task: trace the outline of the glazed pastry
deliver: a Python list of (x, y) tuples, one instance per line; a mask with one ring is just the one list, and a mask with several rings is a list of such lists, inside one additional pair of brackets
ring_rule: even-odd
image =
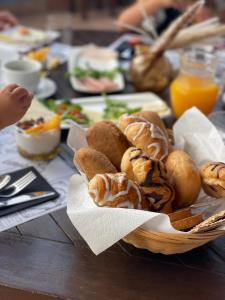
[(186, 208), (184, 209), (178, 210), (174, 212), (169, 214), (169, 216), (171, 223), (181, 220), (183, 220), (184, 219), (192, 216), (192, 213), (190, 208)]
[(129, 144), (126, 138), (120, 130), (116, 126), (113, 122), (107, 121), (102, 121), (96, 123), (89, 128), (86, 133), (86, 136), (89, 147), (90, 147), (106, 155), (108, 158), (117, 169), (120, 170), (120, 165), (122, 157), (124, 153), (129, 146)]
[(158, 113), (150, 111), (143, 111), (132, 114), (135, 116), (141, 117), (148, 121), (148, 122), (152, 123), (157, 126), (163, 131), (167, 138), (168, 138), (168, 135), (167, 130), (162, 120), (158, 114)]
[(136, 181), (139, 184), (143, 186), (148, 186), (154, 183), (163, 183), (167, 180), (167, 176), (165, 167), (163, 163), (157, 160), (152, 159), (147, 156), (142, 150), (134, 147), (131, 147), (125, 152), (121, 162), (121, 171), (126, 173), (129, 178)]
[(80, 148), (75, 154), (74, 159), (79, 166), (82, 172), (84, 172), (89, 180), (91, 180), (96, 174), (113, 173), (117, 173), (117, 171), (115, 167), (110, 161), (104, 154), (93, 149), (86, 147), (88, 148)]
[(146, 198), (149, 202), (151, 206), (151, 210), (154, 211), (169, 214), (167, 213), (172, 213), (172, 205), (174, 198), (175, 194), (174, 189), (171, 185), (165, 182), (161, 184), (153, 184), (150, 186), (146, 187), (142, 186), (141, 188)]
[(221, 162), (210, 162), (203, 165), (200, 171), (202, 179), (202, 186), (206, 194), (213, 197), (217, 198), (221, 198), (225, 197), (225, 164)]
[(187, 207), (193, 204), (197, 199), (200, 192), (201, 186), (201, 182), (200, 173), (195, 164), (191, 159), (188, 154), (181, 150), (176, 150), (171, 152), (168, 157), (166, 163), (166, 167), (169, 181), (173, 186), (175, 190), (174, 208), (176, 209), (183, 208)]
[(140, 209), (149, 210), (150, 207), (148, 201), (144, 198), (142, 193), (140, 189), (137, 184), (136, 184), (131, 180), (127, 178), (126, 174), (122, 173), (115, 174), (102, 174), (104, 175), (99, 174), (94, 177), (89, 183), (89, 194), (93, 199), (97, 206), (104, 207), (121, 208)]
[(136, 147), (142, 149), (149, 157), (160, 160), (164, 160), (168, 156), (169, 150), (169, 143), (167, 138), (163, 131), (157, 126), (141, 117), (124, 115), (120, 117), (119, 122), (119, 127), (125, 135), (130, 143)]

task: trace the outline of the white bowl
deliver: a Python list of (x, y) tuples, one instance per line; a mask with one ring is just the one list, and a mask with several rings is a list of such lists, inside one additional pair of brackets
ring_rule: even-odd
[(15, 83), (22, 86), (28, 90), (28, 91), (33, 92), (35, 91), (40, 81), (41, 71), (42, 67), (40, 63), (34, 60), (22, 59), (24, 60), (17, 60), (9, 61), (4, 64), (3, 65), (2, 69), (3, 79), (4, 84), (8, 84)]

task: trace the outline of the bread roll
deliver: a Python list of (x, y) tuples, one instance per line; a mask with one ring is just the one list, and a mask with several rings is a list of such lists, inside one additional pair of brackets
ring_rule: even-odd
[(140, 209), (149, 210), (150, 206), (147, 200), (143, 196), (141, 191), (137, 184), (135, 184), (132, 180), (128, 179), (124, 173), (119, 173), (115, 174), (110, 174), (96, 175), (89, 183), (89, 194), (93, 199), (97, 206), (104, 207), (121, 208)]
[(169, 142), (163, 131), (157, 126), (141, 117), (124, 115), (120, 117), (118, 125), (121, 130), (125, 135), (130, 143), (136, 147), (142, 149), (150, 158), (161, 160), (165, 160), (168, 155), (169, 151)]
[(217, 198), (221, 198), (225, 197), (225, 164), (221, 162), (210, 162), (208, 163), (207, 163), (202, 166), (200, 171), (202, 179), (202, 186), (206, 194), (213, 197)]
[(86, 133), (86, 136), (89, 147), (90, 147), (106, 155), (115, 167), (120, 171), (120, 165), (122, 157), (124, 153), (129, 146), (129, 144), (126, 138), (120, 130), (116, 126), (113, 122), (107, 121), (102, 121), (96, 123), (89, 128)]
[(175, 189), (175, 195), (174, 204), (173, 204), (176, 209), (183, 208), (187, 207), (193, 204), (197, 200), (201, 187), (201, 182), (200, 173), (196, 166), (188, 154), (181, 150), (176, 150), (171, 152), (168, 157), (166, 162), (166, 166), (168, 177), (169, 182), (172, 184)]
[(117, 171), (115, 167), (110, 161), (104, 154), (93, 149), (86, 147), (88, 148), (80, 148), (75, 154), (74, 159), (79, 166), (81, 170), (85, 173), (88, 179), (91, 180), (96, 174), (113, 173), (117, 173)]

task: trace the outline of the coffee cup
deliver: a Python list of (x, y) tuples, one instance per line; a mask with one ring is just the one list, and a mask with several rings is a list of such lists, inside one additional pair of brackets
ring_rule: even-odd
[(15, 60), (6, 62), (2, 67), (3, 83), (6, 84), (10, 84), (15, 83), (25, 88), (30, 92), (35, 92), (40, 81), (41, 71), (42, 67), (40, 63), (34, 60), (24, 59), (22, 60)]

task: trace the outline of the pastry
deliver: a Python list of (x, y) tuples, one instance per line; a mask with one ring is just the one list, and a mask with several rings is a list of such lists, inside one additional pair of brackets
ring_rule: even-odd
[(91, 126), (86, 132), (86, 136), (89, 147), (90, 147), (106, 155), (115, 167), (120, 171), (120, 165), (122, 157), (124, 153), (129, 146), (129, 144), (126, 138), (120, 130), (116, 126), (113, 122), (107, 121), (100, 121)]
[(116, 174), (99, 174), (94, 177), (89, 183), (89, 194), (93, 199), (97, 206), (104, 207), (121, 208), (140, 209), (149, 210), (149, 204), (143, 196), (141, 191), (137, 184), (135, 184), (132, 180), (128, 179), (124, 173), (118, 173)]
[(225, 224), (225, 210), (223, 210), (212, 216), (206, 220), (194, 227), (191, 231), (191, 233), (196, 233), (205, 232), (219, 227)]
[(151, 210), (154, 211), (168, 214), (172, 212), (172, 205), (174, 198), (175, 194), (174, 189), (171, 185), (165, 182), (161, 184), (151, 184), (151, 186), (146, 187), (142, 186), (141, 188), (146, 198), (150, 203), (151, 207)]
[(158, 113), (150, 111), (143, 111), (132, 114), (135, 116), (141, 117), (145, 119), (149, 122), (152, 123), (160, 128), (164, 133), (167, 137), (168, 139), (168, 135), (167, 130), (162, 120), (158, 114)]
[(75, 154), (74, 159), (79, 166), (81, 170), (85, 173), (88, 179), (91, 180), (96, 174), (113, 173), (117, 173), (117, 171), (115, 167), (110, 161), (104, 154), (93, 149), (86, 147), (88, 148), (80, 148)]
[(221, 198), (225, 197), (225, 164), (221, 162), (210, 162), (203, 165), (200, 171), (202, 179), (202, 186), (206, 194), (213, 197), (217, 198)]
[(177, 221), (173, 222), (172, 221), (172, 226), (176, 229), (181, 231), (185, 230), (185, 231), (189, 230), (202, 222), (203, 220), (202, 214), (197, 214), (199, 215), (194, 215)]
[(190, 208), (188, 208), (184, 209), (178, 210), (174, 212), (169, 214), (169, 216), (171, 223), (176, 221), (184, 219), (192, 216), (192, 213)]
[(169, 182), (172, 184), (175, 190), (175, 197), (173, 205), (175, 209), (184, 208), (189, 206), (193, 204), (197, 200), (201, 187), (201, 182), (200, 173), (195, 164), (191, 159), (188, 154), (181, 150), (176, 150), (171, 152), (168, 157), (166, 163), (167, 174)]
[(148, 186), (154, 183), (163, 183), (167, 180), (167, 176), (165, 166), (161, 161), (155, 160), (150, 158), (140, 149), (132, 147), (125, 152), (121, 162), (121, 171), (126, 173), (129, 178), (136, 181), (139, 184), (143, 186)]
[(55, 115), (49, 119), (41, 117), (36, 119), (25, 119), (17, 124), (15, 133), (17, 148), (19, 153), (24, 157), (28, 159), (35, 160), (49, 160), (53, 158), (58, 152), (60, 141), (61, 136), (60, 123), (60, 115)]
[(146, 154), (152, 158), (160, 160), (164, 160), (167, 156), (169, 151), (169, 143), (167, 138), (163, 131), (157, 126), (141, 117), (124, 115), (119, 118), (118, 126), (125, 135), (130, 143), (136, 147), (142, 149)]

